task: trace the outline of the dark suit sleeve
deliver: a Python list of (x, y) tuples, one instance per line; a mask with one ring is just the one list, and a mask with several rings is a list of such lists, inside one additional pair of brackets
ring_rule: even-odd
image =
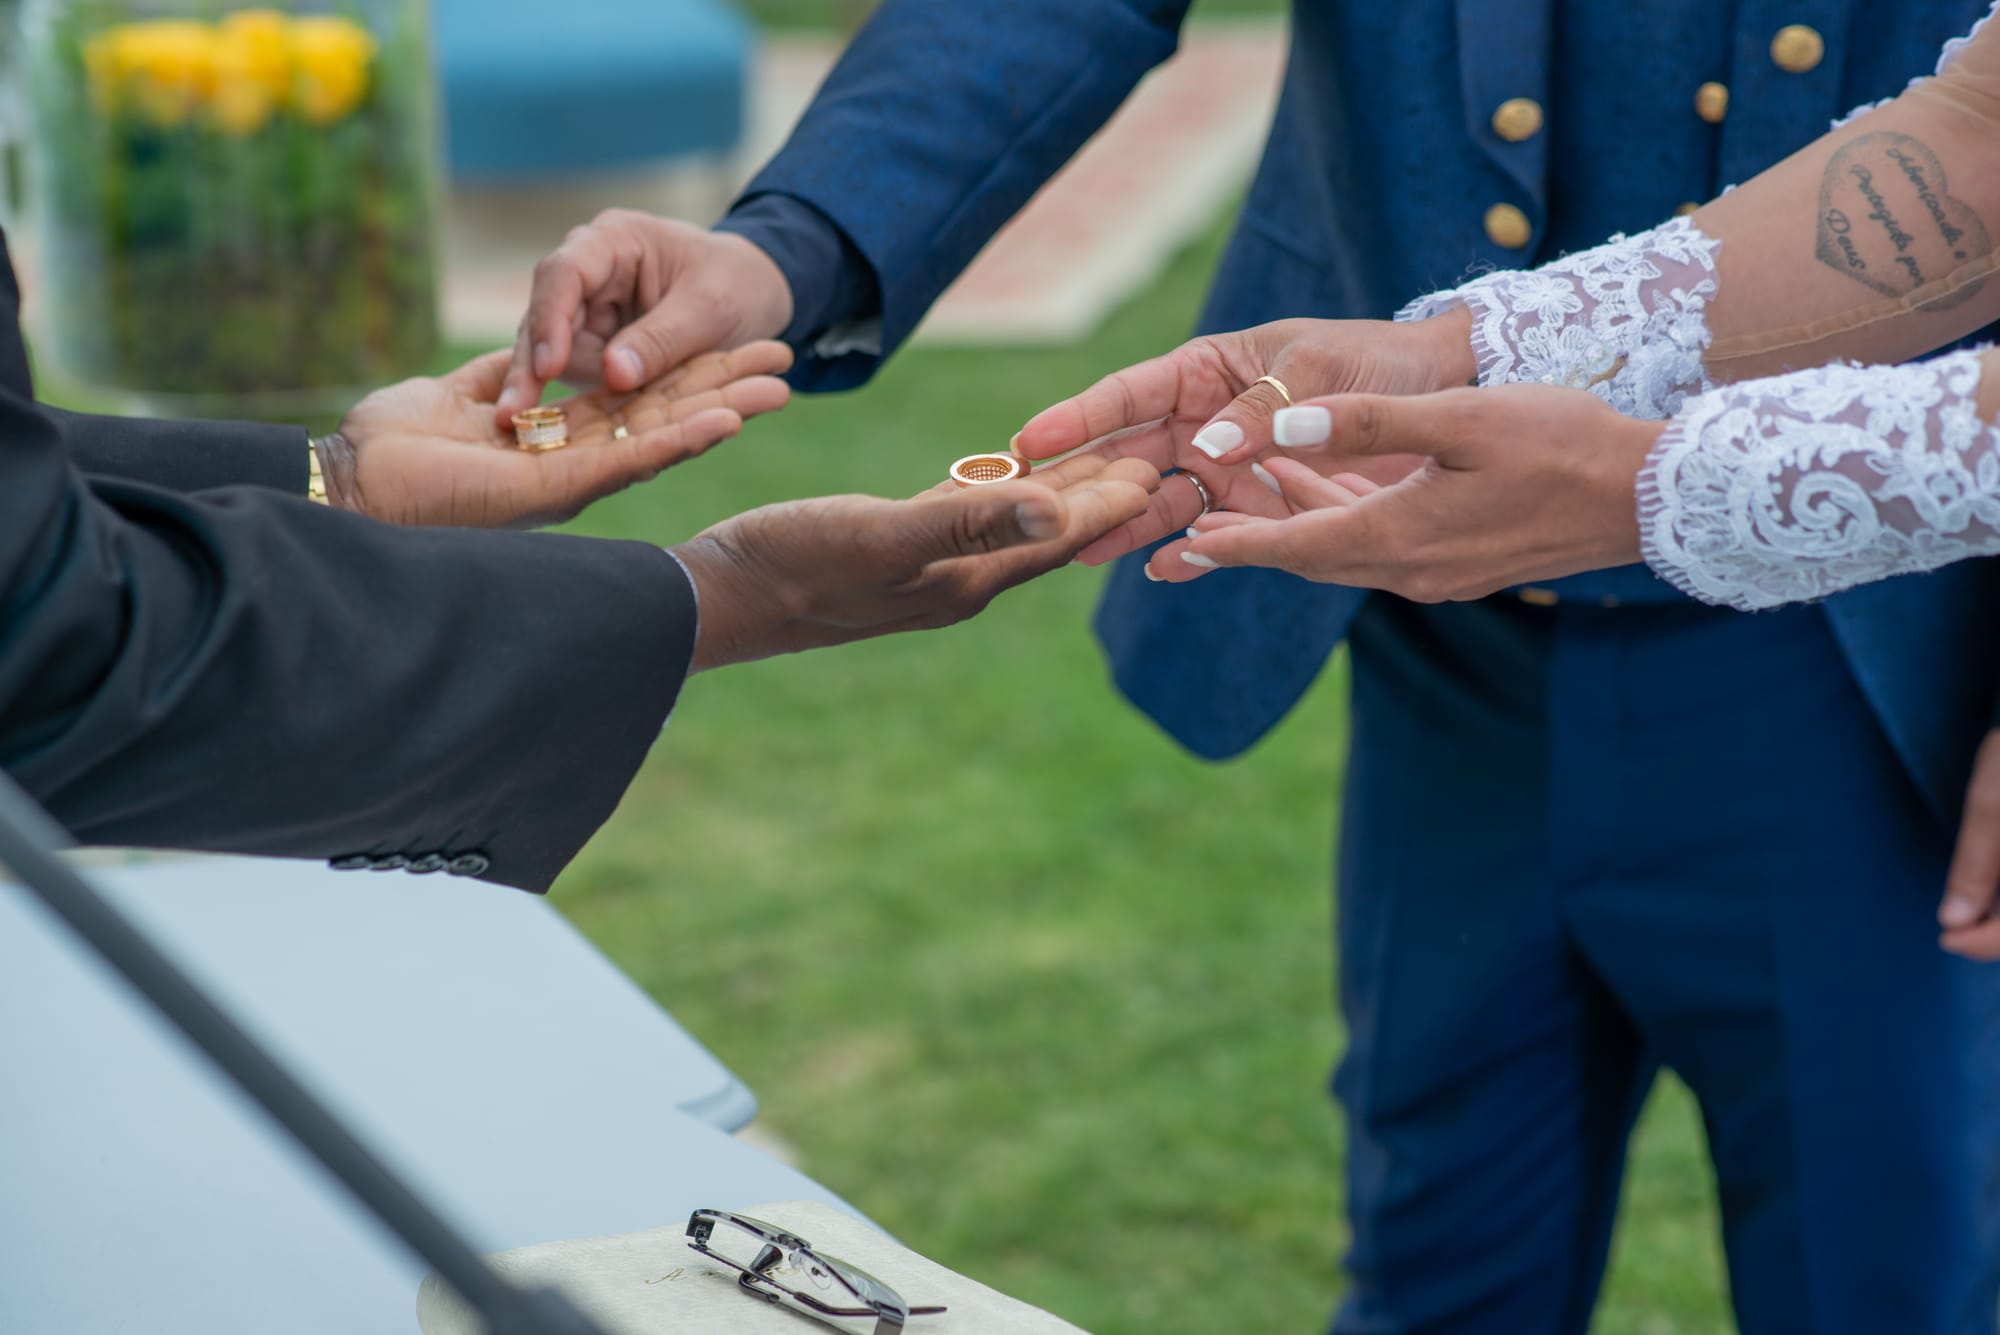
[(870, 265), (880, 298), (880, 353), (851, 352), (828, 359), (809, 350), (792, 377), (804, 389), (832, 390), (859, 384), (908, 336), (933, 302), (985, 244), (1114, 112), (1145, 73), (1173, 53), (1190, 0), (886, 0), (839, 61), (783, 150), (747, 187), (745, 198), (777, 193), (802, 201), (830, 221)]
[(673, 559), (655, 547), (555, 535), (396, 528), (249, 486), (193, 494), (82, 474), (72, 465), (70, 433), (88, 437), (91, 420), (49, 416), (16, 388), (0, 388), (0, 762), (82, 841), (437, 866), (541, 891), (613, 809), (674, 701), (692, 651), (696, 612), (690, 583)]
[(194, 491), (234, 485), (257, 486), (303, 496), (308, 482), (307, 436), (300, 428), (245, 422), (182, 421), (86, 415), (44, 407), (43, 411), (54, 419), (71, 446), (71, 463), (86, 476), (132, 480), (175, 491)]

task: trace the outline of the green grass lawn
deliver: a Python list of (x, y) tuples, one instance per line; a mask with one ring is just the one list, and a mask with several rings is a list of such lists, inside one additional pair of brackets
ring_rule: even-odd
[[(1344, 667), (1338, 662), (1279, 735), (1243, 762), (1215, 768), (1186, 759), (1112, 693), (1085, 627), (1100, 575), (1077, 567), (1003, 597), (983, 619), (952, 630), (740, 668), (694, 680), (620, 812), (557, 887), (556, 904), (757, 1090), (769, 1125), (800, 1147), (805, 1168), (926, 1253), (1101, 1333), (1319, 1330), (1339, 1289), (1341, 1132), (1323, 1083), (1342, 1041), (1331, 1003), (1329, 867), (1345, 725)], [(1161, 350), (1191, 324), (1219, 236), (1184, 257), (1152, 292), (1082, 345), (1054, 350), (909, 350), (861, 394), (804, 400), (713, 455), (590, 512), (581, 531), (670, 542), (721, 516), (781, 497), (846, 489), (905, 495), (933, 482), (954, 456), (1001, 445), (1031, 412), (1106, 370)], [(1624, 1231), (1600, 1329), (1649, 1335), (1728, 1329), (1700, 1131), (1684, 1091), (1669, 1085), (1651, 1108), (1636, 1152)]]

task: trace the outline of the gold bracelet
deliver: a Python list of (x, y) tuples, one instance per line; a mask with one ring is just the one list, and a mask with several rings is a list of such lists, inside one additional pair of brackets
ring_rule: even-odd
[(308, 445), (309, 467), (307, 497), (310, 502), (322, 505), (330, 505), (321, 463), (317, 440), (309, 440)]

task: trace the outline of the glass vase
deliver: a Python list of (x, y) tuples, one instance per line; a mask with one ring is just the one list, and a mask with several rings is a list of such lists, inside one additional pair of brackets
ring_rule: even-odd
[(36, 300), (44, 305), (42, 353), (66, 379), (118, 396), (125, 407), (178, 415), (317, 417), (344, 409), (361, 390), (423, 370), (437, 354), (437, 131), (426, 0), (340, 0), (246, 7), (203, 0), (25, 0), (21, 35), (29, 98), (29, 196), (37, 230)]

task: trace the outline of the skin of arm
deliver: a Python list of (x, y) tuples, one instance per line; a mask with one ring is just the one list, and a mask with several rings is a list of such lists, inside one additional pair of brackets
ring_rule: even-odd
[(1921, 80), (1892, 102), (1846, 123), (1736, 190), (1726, 193), (1692, 215), (1696, 228), (1720, 241), (1716, 297), (1707, 310), (1713, 340), (1705, 363), (1712, 378), (1726, 383), (1846, 358), (1879, 364), (1907, 360), (1965, 336), (2000, 317), (2000, 250), (2000, 25), (1988, 25), (1963, 46), (1939, 76)]

